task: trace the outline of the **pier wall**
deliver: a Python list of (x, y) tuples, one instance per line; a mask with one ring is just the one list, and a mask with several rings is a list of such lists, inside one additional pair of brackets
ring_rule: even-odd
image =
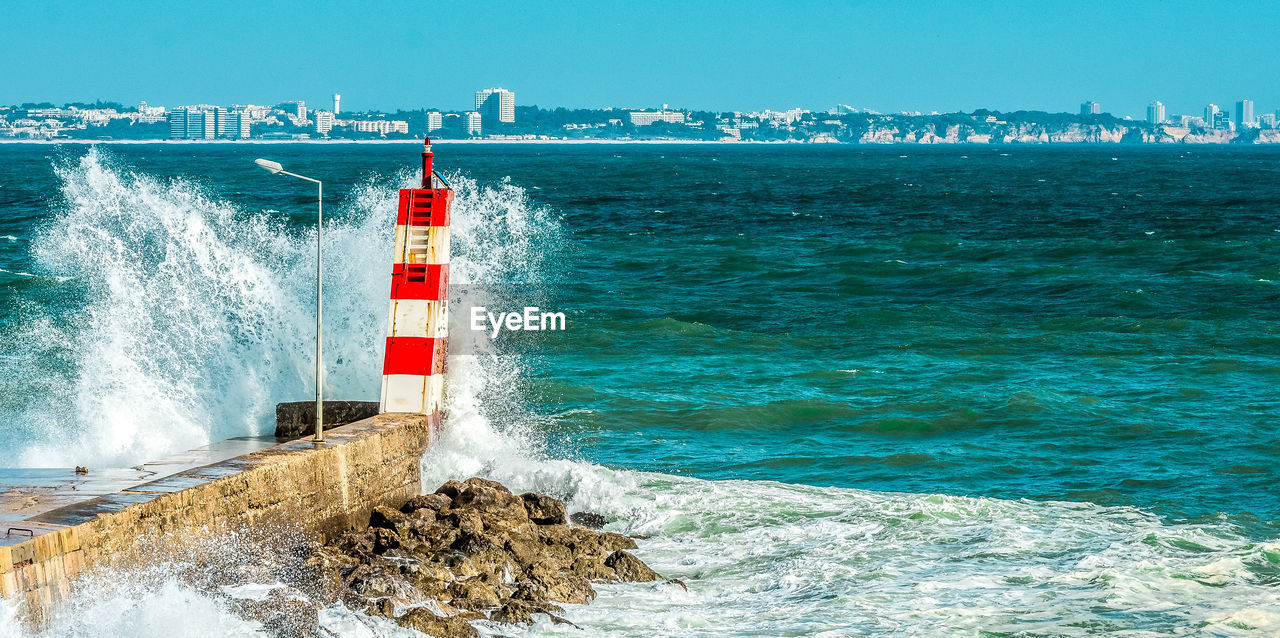
[(285, 525), (321, 542), (347, 530), (365, 525), (374, 506), (399, 504), (420, 492), (420, 458), (436, 431), (438, 415), (384, 414), (326, 431), (326, 441), (318, 444), (306, 439), (292, 441), (39, 513), (26, 519), (6, 522), (0, 549), (0, 597), (20, 599), (24, 615), (38, 623), (51, 605), (71, 594), (74, 577), (89, 570), (133, 563), (165, 552), (165, 545), (242, 529), (259, 529)]

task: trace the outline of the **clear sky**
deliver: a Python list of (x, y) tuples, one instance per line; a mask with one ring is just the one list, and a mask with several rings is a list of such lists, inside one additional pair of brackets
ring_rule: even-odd
[(1280, 108), (1280, 2), (1093, 1), (741, 1), (507, 2), (413, 0), (385, 2), (234, 0), (101, 1), (0, 2), (0, 103), (112, 100), (130, 104), (259, 103), (305, 98), (311, 106), (329, 106), (332, 92), (342, 93), (344, 109), (470, 108), (475, 89), (499, 85), (515, 91), (518, 104), (578, 107), (670, 105), (715, 110), (826, 109), (840, 103), (883, 111), (970, 111), (977, 108), (1076, 111), (1080, 102), (1091, 98), (1112, 114), (1142, 117), (1150, 100), (1162, 99), (1170, 113), (1200, 114), (1208, 101), (1233, 108), (1236, 99), (1253, 98), (1257, 114)]

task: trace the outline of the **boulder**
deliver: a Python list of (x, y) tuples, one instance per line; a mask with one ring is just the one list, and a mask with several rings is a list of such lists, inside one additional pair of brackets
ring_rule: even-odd
[(614, 570), (619, 580), (626, 582), (649, 582), (661, 579), (659, 575), (637, 558), (626, 551), (618, 550), (608, 556), (605, 560), (605, 564)]
[(418, 607), (411, 609), (403, 615), (395, 619), (398, 624), (430, 636), (441, 638), (479, 638), (479, 634), (469, 621), (473, 619), (460, 614), (444, 617), (438, 616), (428, 609)]
[(604, 524), (603, 517), (586, 513), (568, 516), (564, 503), (544, 494), (528, 493), (517, 496), (501, 484), (480, 478), (446, 482), (432, 494), (416, 497), (399, 508), (375, 507), (368, 529), (353, 531), (315, 551), (307, 565), (317, 577), (327, 600), (336, 599), (356, 609), (362, 608), (432, 636), (476, 636), (468, 621), (487, 618), (495, 622), (531, 624), (535, 614), (546, 614), (556, 623), (568, 622), (555, 614), (564, 612), (556, 603), (585, 604), (597, 596), (591, 582), (650, 581), (661, 578), (627, 550), (636, 549), (636, 542), (627, 536), (590, 529)]
[(521, 497), (529, 519), (537, 525), (561, 525), (567, 523), (567, 511), (564, 503), (545, 495), (536, 493), (524, 493)]
[(400, 510), (407, 514), (413, 514), (422, 510), (427, 510), (431, 512), (437, 512), (444, 507), (448, 506), (451, 501), (451, 497), (441, 493), (432, 493), (434, 494), (421, 495), (410, 499)]
[(401, 511), (382, 506), (376, 506), (373, 510), (370, 516), (370, 527), (375, 528), (382, 528), (393, 530), (408, 519), (407, 515)]

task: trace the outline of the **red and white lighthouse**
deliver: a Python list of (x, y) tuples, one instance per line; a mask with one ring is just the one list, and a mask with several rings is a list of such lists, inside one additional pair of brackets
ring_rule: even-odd
[(433, 425), (437, 423), (442, 408), (448, 323), (449, 231), (450, 209), (454, 194), (446, 182), (434, 175), (429, 137), (424, 143), (422, 187), (400, 190), (393, 261), (389, 325), (385, 349), (380, 412), (420, 413), (434, 416)]

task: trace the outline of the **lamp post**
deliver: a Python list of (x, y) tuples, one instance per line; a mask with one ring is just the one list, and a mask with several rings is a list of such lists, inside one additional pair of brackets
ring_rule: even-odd
[(322, 208), (323, 186), (321, 181), (283, 170), (281, 163), (260, 158), (255, 160), (255, 164), (270, 173), (284, 175), (315, 183), (318, 189), (317, 216), (316, 269), (316, 352), (315, 356), (316, 370), (316, 405), (314, 442), (324, 442), (323, 420), (322, 379), (323, 366), (322, 359), (322, 244)]

